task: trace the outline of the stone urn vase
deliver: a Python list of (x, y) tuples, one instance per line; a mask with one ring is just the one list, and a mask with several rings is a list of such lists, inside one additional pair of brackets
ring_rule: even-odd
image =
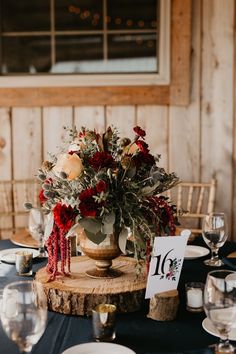
[(79, 242), (80, 247), (83, 253), (95, 261), (95, 267), (86, 271), (86, 275), (90, 277), (97, 278), (112, 278), (120, 276), (122, 273), (120, 270), (112, 268), (112, 260), (118, 257), (121, 253), (118, 243), (118, 233), (114, 232), (114, 233), (107, 236), (100, 244), (96, 244), (90, 240), (87, 236), (85, 230), (79, 232), (78, 236)]

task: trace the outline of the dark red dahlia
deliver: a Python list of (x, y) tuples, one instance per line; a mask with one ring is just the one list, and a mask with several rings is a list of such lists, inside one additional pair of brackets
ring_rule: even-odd
[(69, 230), (72, 226), (74, 222), (74, 219), (75, 215), (74, 210), (71, 206), (67, 206), (63, 204), (57, 203), (53, 210), (54, 218), (56, 225), (64, 232), (68, 232)]
[(136, 167), (138, 167), (145, 164), (146, 165), (151, 166), (155, 165), (155, 160), (153, 156), (154, 155), (148, 154), (150, 153), (145, 153), (141, 151), (137, 154), (137, 155), (133, 157), (133, 161), (134, 161)]
[(93, 202), (81, 202), (79, 206), (80, 211), (82, 216), (85, 217), (96, 217), (97, 215), (97, 202), (96, 204), (94, 200)]
[(115, 166), (115, 161), (112, 156), (109, 153), (105, 152), (96, 152), (89, 160), (89, 164), (96, 170), (98, 170), (104, 167), (107, 168), (111, 168)]
[(105, 192), (108, 188), (108, 187), (107, 183), (103, 180), (101, 180), (97, 183), (96, 188), (97, 193)]
[(91, 198), (93, 199), (91, 200), (95, 200), (92, 198), (95, 194), (96, 196), (96, 190), (93, 188), (89, 188), (85, 190), (80, 193), (79, 197), (80, 201), (86, 201)]
[(149, 154), (148, 144), (143, 141), (139, 140), (137, 142), (136, 140), (136, 145), (139, 147), (140, 151), (147, 154), (148, 152)]
[(174, 211), (172, 207), (163, 197), (154, 196), (152, 197), (148, 197), (147, 199), (149, 203), (149, 205), (153, 212), (157, 216), (157, 220), (161, 220), (157, 223), (157, 229), (156, 231), (157, 233), (161, 231), (161, 227), (164, 230), (168, 227), (170, 231), (170, 235), (175, 235), (175, 231), (176, 229), (175, 224)]
[(141, 128), (138, 126), (137, 126), (133, 128), (133, 130), (138, 136), (142, 137), (142, 138), (146, 136), (146, 132)]
[(89, 188), (80, 193), (79, 199), (80, 199), (79, 209), (83, 217), (96, 217), (98, 212), (98, 209), (100, 205), (101, 204), (97, 203), (93, 197), (94, 196), (96, 195), (96, 189), (92, 188)]

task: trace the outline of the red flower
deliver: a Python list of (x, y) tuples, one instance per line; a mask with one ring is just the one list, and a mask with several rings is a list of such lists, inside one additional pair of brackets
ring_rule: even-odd
[(97, 216), (98, 208), (100, 204), (96, 202), (94, 198), (92, 197), (96, 195), (96, 190), (93, 188), (89, 188), (81, 192), (79, 197), (80, 201), (79, 208), (82, 216), (85, 217), (95, 217)]
[(48, 197), (47, 199), (44, 194), (44, 190), (42, 188), (39, 193), (39, 199), (41, 204), (42, 204), (47, 201)]
[(74, 220), (74, 211), (72, 207), (71, 206), (67, 206), (63, 204), (57, 203), (53, 210), (54, 218), (56, 224), (64, 233), (68, 232), (71, 227), (72, 227)]
[(105, 152), (96, 152), (89, 160), (89, 164), (96, 170), (98, 170), (104, 167), (108, 168), (111, 167), (111, 168), (115, 166), (115, 162), (113, 158), (109, 153)]
[(96, 188), (97, 193), (105, 192), (106, 191), (108, 187), (107, 183), (103, 180), (101, 180), (97, 183)]
[(80, 193), (79, 197), (80, 201), (86, 201), (87, 199), (91, 199), (91, 197), (93, 201), (94, 199), (92, 198), (96, 193), (94, 188), (89, 188), (85, 190)]
[(84, 202), (80, 203), (79, 208), (82, 216), (85, 217), (96, 217), (97, 215), (97, 206), (95, 205), (95, 201), (91, 202), (93, 203), (87, 202), (89, 203)]
[(146, 136), (146, 132), (141, 128), (138, 126), (137, 126), (133, 128), (133, 130), (138, 136), (142, 137), (142, 138)]
[(139, 148), (141, 152), (145, 153), (149, 153), (148, 144), (143, 141), (139, 140), (135, 142), (137, 143), (136, 144)]
[(170, 231), (170, 235), (175, 235), (175, 229), (176, 231), (174, 216), (174, 211), (169, 203), (162, 197), (154, 196), (152, 197), (148, 197), (147, 199), (152, 210), (154, 214), (156, 214), (158, 217), (157, 234), (160, 230), (160, 223), (164, 230), (168, 227)]
[(155, 164), (155, 160), (153, 156), (151, 154), (140, 151), (137, 155), (133, 157), (133, 160), (135, 164), (136, 168), (143, 164), (150, 166), (156, 165)]

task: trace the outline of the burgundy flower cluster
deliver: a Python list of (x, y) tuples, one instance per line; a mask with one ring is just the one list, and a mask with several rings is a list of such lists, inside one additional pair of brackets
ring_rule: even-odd
[(154, 223), (158, 226), (156, 231), (158, 235), (159, 234), (166, 231), (167, 226), (170, 231), (170, 235), (175, 235), (176, 228), (175, 223), (174, 212), (173, 207), (176, 207), (171, 205), (167, 202), (165, 197), (161, 196), (154, 196), (146, 198), (148, 200), (151, 210), (153, 211), (153, 215), (155, 215), (160, 219), (159, 223)]
[(80, 201), (79, 208), (80, 212), (83, 217), (94, 217), (98, 216), (100, 209), (104, 204), (104, 202), (97, 202), (94, 197), (103, 192), (107, 192), (108, 186), (106, 182), (102, 180), (100, 180), (95, 187), (96, 188), (89, 188), (81, 192), (79, 196)]
[[(67, 272), (70, 273), (70, 238), (66, 238), (71, 234), (70, 229), (75, 225), (83, 224), (83, 219), (88, 218), (85, 224), (88, 229), (87, 237), (93, 242), (97, 242), (97, 233), (93, 233), (91, 217), (95, 219), (101, 234), (108, 228), (103, 225), (107, 225), (120, 231), (130, 227), (135, 237), (137, 259), (143, 258), (145, 253), (148, 261), (151, 253), (151, 241), (154, 233), (175, 235), (175, 219), (176, 211), (166, 198), (157, 196), (157, 192), (164, 191), (176, 181), (176, 176), (164, 172), (160, 180), (156, 181), (151, 172), (157, 161), (150, 152), (148, 145), (145, 141), (146, 133), (141, 127), (137, 126), (133, 128), (135, 134), (132, 140), (126, 137), (121, 139), (116, 128), (107, 128), (103, 134), (84, 128), (79, 132), (75, 130), (70, 130), (71, 141), (67, 150), (55, 157), (52, 162), (45, 161), (38, 175), (42, 182), (42, 189), (39, 194), (39, 198), (42, 208), (52, 212), (54, 223), (51, 234), (47, 240), (47, 244), (49, 256), (47, 269), (50, 275), (50, 279), (54, 279), (58, 273), (57, 265), (59, 254), (61, 261), (61, 273), (66, 275), (65, 268), (67, 264)], [(151, 196), (147, 197), (146, 189), (151, 189)], [(111, 222), (107, 220), (115, 220)]]
[(113, 168), (115, 165), (116, 164), (114, 159), (111, 154), (110, 154), (106, 152), (102, 152), (98, 151), (89, 159), (89, 165), (95, 169), (97, 171), (102, 168)]

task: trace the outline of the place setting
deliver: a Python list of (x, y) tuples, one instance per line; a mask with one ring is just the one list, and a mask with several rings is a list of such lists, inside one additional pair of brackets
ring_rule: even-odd
[(62, 354), (112, 354), (136, 354), (134, 351), (127, 347), (113, 342), (116, 338), (116, 316), (117, 310), (116, 306), (112, 304), (108, 304), (104, 303), (96, 306), (92, 311), (92, 316), (91, 320), (92, 324), (92, 337), (94, 341), (89, 343), (79, 344), (71, 347), (65, 350)]

